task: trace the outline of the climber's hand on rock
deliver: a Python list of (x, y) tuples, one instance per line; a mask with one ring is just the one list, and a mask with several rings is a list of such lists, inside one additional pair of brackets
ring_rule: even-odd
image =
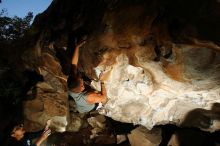
[(81, 47), (87, 42), (85, 40), (76, 45), (79, 49)]
[(45, 139), (51, 134), (51, 130), (49, 129), (45, 130), (42, 134), (42, 138)]
[(52, 120), (50, 119), (46, 122), (45, 131), (48, 130), (52, 122)]

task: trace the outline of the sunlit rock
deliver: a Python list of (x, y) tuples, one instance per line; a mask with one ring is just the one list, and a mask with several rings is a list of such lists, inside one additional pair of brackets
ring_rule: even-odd
[[(74, 49), (75, 40), (78, 39), (80, 30), (88, 30), (88, 39), (85, 44), (80, 50), (80, 54), (78, 68), (82, 72), (90, 79), (97, 79), (100, 73), (104, 72), (104, 80), (107, 90), (109, 100), (99, 112), (119, 121), (140, 124), (151, 130), (156, 125), (172, 123), (179, 126), (196, 127), (204, 130), (213, 131), (219, 129), (220, 77), (219, 73), (220, 69), (219, 40), (219, 30), (217, 29), (219, 25), (219, 18), (217, 1), (197, 1), (193, 3), (190, 1), (150, 1), (146, 0), (134, 1), (117, 1), (112, 2), (108, 1), (75, 1), (68, 0), (64, 2), (60, 0), (54, 0), (51, 6), (41, 15), (36, 18), (33, 24), (34, 31), (33, 32), (35, 47), (30, 49), (25, 52), (22, 58), (26, 61), (29, 66), (35, 67), (44, 78), (46, 83), (52, 87), (47, 89), (57, 95), (62, 94), (66, 91), (66, 76), (63, 75), (61, 69), (61, 61), (70, 59), (70, 56), (58, 62), (55, 56), (55, 50), (44, 50), (48, 44), (53, 42), (58, 46), (65, 48), (70, 52)], [(98, 90), (100, 90), (99, 82), (93, 82), (92, 85)], [(42, 102), (37, 101), (40, 105), (32, 107), (42, 110)], [(50, 103), (55, 103), (58, 101), (53, 101)], [(50, 54), (45, 52), (54, 52)]]
[(161, 129), (157, 128), (155, 128), (151, 130), (149, 130), (142, 126), (139, 126), (139, 127), (133, 130), (132, 130), (130, 134), (128, 134), (128, 138), (131, 145), (132, 146), (158, 146), (160, 143), (162, 138), (161, 135)]
[(92, 135), (91, 133), (90, 137), (92, 139), (99, 135), (99, 133), (103, 132), (106, 127), (106, 122), (105, 124), (106, 120), (105, 117), (101, 115), (99, 115), (95, 117), (91, 117), (87, 119), (87, 120), (89, 124), (93, 129), (91, 131)]
[(24, 103), (24, 115), (26, 120), (28, 120), (29, 124), (32, 123), (31, 125), (33, 125), (27, 129), (34, 130), (38, 129), (44, 125), (45, 125), (46, 121), (50, 119), (52, 120), (52, 123), (51, 128), (52, 128), (57, 131), (61, 131), (61, 132), (66, 130), (67, 122), (67, 105), (66, 94), (57, 93), (51, 90), (52, 89), (48, 84), (44, 83), (39, 83), (37, 88), (37, 92), (31, 94), (37, 94), (34, 96), (36, 96), (33, 100), (29, 100)]
[(70, 119), (66, 130), (68, 131), (75, 132), (79, 131), (80, 129), (81, 128), (82, 128), (83, 123), (83, 119), (77, 114), (70, 114)]
[[(115, 64), (111, 66), (111, 70), (106, 71), (106, 79), (105, 83), (109, 100), (100, 113), (106, 114), (116, 120), (124, 122), (128, 122), (136, 124), (140, 124), (150, 129), (151, 129), (156, 125), (172, 123), (181, 126), (192, 126), (200, 128), (204, 130), (214, 131), (220, 128), (218, 123), (219, 117), (219, 111), (214, 111), (213, 109), (219, 106), (220, 101), (219, 97), (220, 93), (220, 88), (219, 84), (220, 76), (217, 72), (219, 69), (219, 53), (212, 51), (208, 49), (192, 48), (191, 49), (182, 47), (183, 48), (173, 48), (173, 51), (177, 53), (173, 55), (174, 59), (169, 62), (168, 59), (166, 63), (149, 60), (144, 56), (143, 52), (144, 50), (137, 51), (134, 55), (136, 56), (136, 66), (129, 64), (129, 57), (125, 54), (119, 54), (115, 59)], [(178, 57), (178, 52), (184, 52)], [(169, 70), (170, 66), (172, 66), (172, 71)], [(215, 58), (210, 54), (215, 54)], [(190, 119), (193, 115), (194, 120)], [(193, 52), (198, 52), (195, 54), (193, 56)], [(98, 70), (101, 67), (97, 67)], [(210, 63), (209, 59), (212, 60)]]

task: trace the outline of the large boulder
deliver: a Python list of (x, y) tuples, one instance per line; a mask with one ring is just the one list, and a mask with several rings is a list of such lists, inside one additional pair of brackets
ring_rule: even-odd
[(131, 146), (158, 146), (160, 143), (162, 138), (161, 135), (161, 129), (159, 128), (155, 128), (151, 130), (149, 130), (142, 126), (137, 127), (136, 129), (132, 130), (130, 134), (128, 134), (128, 138)]
[[(176, 1), (172, 0), (164, 2), (160, 1), (143, 0), (137, 1), (115, 1), (102, 0), (90, 1), (54, 0), (49, 8), (42, 14), (36, 17), (32, 29), (33, 40), (29, 42), (34, 43), (35, 47), (27, 50), (23, 57), (28, 67), (33, 67), (39, 71), (43, 76), (47, 84), (53, 91), (52, 95), (46, 91), (42, 94), (37, 94), (35, 101), (38, 105), (33, 107), (53, 116), (57, 115), (63, 117), (67, 115), (67, 107), (62, 106), (66, 104), (67, 96), (65, 96), (66, 88), (66, 76), (62, 73), (61, 62), (66, 59), (64, 57), (59, 60), (55, 56), (58, 50), (48, 49), (49, 44), (53, 43), (57, 46), (65, 49), (67, 59), (74, 50), (75, 39), (80, 37), (81, 30), (85, 30), (88, 34), (88, 38), (85, 45), (80, 50), (79, 65), (79, 70), (89, 79), (95, 79), (99, 76), (100, 72), (104, 72), (104, 80), (107, 90), (108, 102), (99, 112), (119, 121), (143, 125), (150, 130), (156, 125), (166, 124), (171, 123), (179, 126), (190, 127), (197, 127), (204, 130), (213, 131), (220, 129), (219, 119), (220, 120), (219, 114), (220, 76), (219, 41), (218, 37), (220, 33), (219, 28), (219, 4), (215, 1)], [(43, 106), (48, 103), (54, 104), (57, 110)], [(96, 83), (92, 83), (96, 89), (100, 88)]]
[(66, 130), (66, 127), (68, 123), (69, 110), (68, 103), (68, 97), (66, 91), (66, 76), (62, 73), (61, 68), (58, 61), (52, 56), (48, 53), (43, 53), (42, 58), (43, 62), (40, 67), (39, 65), (38, 71), (39, 69), (39, 74), (43, 76), (44, 81), (39, 82), (33, 87), (31, 89), (28, 93), (28, 100), (24, 102), (24, 107), (23, 105), (24, 111), (25, 121), (27, 129), (31, 131), (38, 130), (44, 126), (47, 120), (51, 119), (52, 123), (51, 128), (55, 130), (55, 131), (59, 131), (62, 132)]

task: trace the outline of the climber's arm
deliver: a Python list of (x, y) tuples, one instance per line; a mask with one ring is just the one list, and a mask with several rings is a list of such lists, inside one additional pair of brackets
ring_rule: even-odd
[(89, 93), (87, 96), (87, 102), (91, 104), (100, 103), (100, 102), (104, 104), (107, 102), (107, 96), (105, 95), (100, 94), (96, 93)]
[(71, 60), (72, 65), (76, 66), (77, 67), (79, 56), (79, 48), (85, 44), (85, 41), (82, 42), (76, 46), (75, 50), (72, 57), (72, 62)]
[(103, 82), (101, 82), (101, 94), (93, 92), (88, 94), (87, 97), (87, 102), (92, 104), (96, 103), (100, 103), (100, 102), (104, 104), (108, 101), (107, 100), (106, 90), (105, 86)]

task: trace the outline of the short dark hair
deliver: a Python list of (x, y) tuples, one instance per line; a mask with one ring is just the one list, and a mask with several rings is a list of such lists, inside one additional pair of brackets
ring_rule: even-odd
[(7, 135), (11, 135), (12, 132), (16, 125), (17, 126), (21, 124), (23, 124), (23, 122), (21, 121), (11, 121), (7, 126), (5, 129), (5, 133), (7, 133)]
[(73, 89), (77, 87), (79, 87), (80, 83), (81, 75), (77, 69), (77, 67), (76, 66), (72, 64), (71, 67), (69, 75), (67, 81), (67, 86), (69, 90)]
[(79, 87), (80, 83), (80, 76), (69, 75), (68, 79), (67, 80), (67, 86), (69, 90)]

